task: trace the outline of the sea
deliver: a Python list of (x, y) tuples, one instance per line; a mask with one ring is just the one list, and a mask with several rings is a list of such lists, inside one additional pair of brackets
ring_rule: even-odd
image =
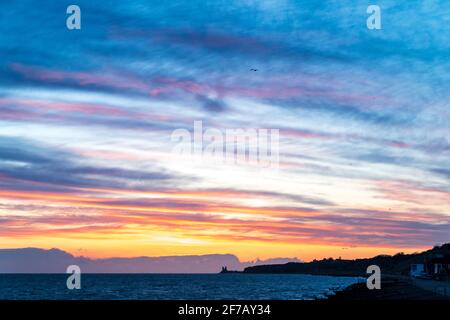
[(66, 284), (69, 274), (0, 274), (0, 300), (311, 300), (324, 298), (361, 280), (360, 278), (305, 275), (295, 274), (230, 274), (81, 274), (81, 288), (69, 290)]

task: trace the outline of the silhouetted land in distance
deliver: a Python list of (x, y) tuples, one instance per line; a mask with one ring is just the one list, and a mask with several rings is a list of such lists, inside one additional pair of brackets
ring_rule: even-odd
[[(410, 269), (410, 265), (416, 263), (423, 263), (425, 260), (437, 255), (450, 255), (450, 243), (441, 246), (437, 246), (430, 250), (419, 253), (409, 254), (399, 253), (393, 256), (387, 255), (381, 255), (371, 258), (350, 260), (340, 259), (331, 259), (315, 260), (311, 262), (303, 263), (292, 263), (254, 266), (245, 268), (242, 273), (281, 273), (321, 275), (344, 276), (367, 276), (367, 267), (371, 265), (375, 265), (379, 266), (384, 274), (401, 275), (409, 275)], [(231, 271), (222, 271), (224, 273)]]

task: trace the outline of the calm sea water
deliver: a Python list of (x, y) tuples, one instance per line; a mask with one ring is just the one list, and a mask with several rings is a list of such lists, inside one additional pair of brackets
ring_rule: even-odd
[(217, 300), (228, 299), (270, 299), (293, 300), (316, 299), (344, 288), (358, 281), (358, 278), (300, 275), (234, 274), (83, 274), (81, 278), (81, 290), (70, 290), (65, 286), (68, 275), (62, 274), (0, 274), (0, 299), (47, 299), (53, 300), (86, 299), (135, 299), (142, 300), (213, 299)]

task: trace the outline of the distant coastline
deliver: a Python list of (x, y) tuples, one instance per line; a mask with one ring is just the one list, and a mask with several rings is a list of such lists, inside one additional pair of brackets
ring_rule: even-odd
[[(367, 275), (366, 271), (368, 266), (372, 265), (376, 265), (380, 267), (384, 274), (408, 276), (410, 272), (410, 266), (413, 264), (421, 263), (436, 256), (450, 256), (450, 243), (419, 253), (409, 254), (399, 253), (393, 256), (385, 255), (381, 255), (371, 258), (350, 260), (342, 259), (331, 259), (315, 260), (311, 262), (301, 262), (303, 263), (292, 262), (281, 264), (251, 266), (244, 269), (242, 273), (252, 274), (252, 273), (283, 274), (303, 274), (318, 275), (341, 276), (359, 277)], [(229, 273), (235, 271), (230, 271), (222, 269), (222, 273)]]
[[(366, 271), (368, 266), (373, 265), (379, 266), (383, 272), (381, 279), (382, 290), (369, 290), (365, 282), (353, 284), (326, 297), (331, 300), (387, 300), (391, 299), (422, 300), (433, 300), (450, 299), (450, 281), (423, 280), (411, 278), (409, 274), (411, 265), (425, 262), (437, 257), (450, 257), (450, 244), (445, 244), (420, 253), (410, 254), (399, 253), (393, 256), (382, 255), (367, 259), (344, 260), (340, 259), (326, 259), (303, 263), (292, 263), (254, 266), (245, 268), (242, 272), (230, 271), (223, 267), (221, 273), (261, 274), (300, 274), (348, 277), (367, 277)], [(443, 275), (440, 280), (449, 280), (448, 275)]]
[(60, 249), (22, 248), (16, 249), (0, 249), (0, 273), (65, 273), (68, 265), (78, 265), (83, 273), (182, 273), (186, 274), (193, 273), (217, 273), (221, 266), (226, 266), (233, 269), (243, 270), (246, 267), (262, 264), (266, 265), (274, 263), (279, 264), (285, 263), (289, 261), (301, 261), (295, 258), (279, 258), (263, 260), (247, 261), (242, 262), (234, 254), (216, 254), (194, 255), (168, 256), (157, 256), (155, 257), (147, 256), (124, 258), (110, 258), (96, 259), (73, 255)]

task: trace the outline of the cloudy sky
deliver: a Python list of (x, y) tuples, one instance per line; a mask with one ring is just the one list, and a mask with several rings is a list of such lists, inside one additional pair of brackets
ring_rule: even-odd
[[(450, 8), (448, 1), (294, 1), (287, 0), (93, 1), (17, 1), (1, 1), (0, 10), (0, 247), (4, 248), (29, 247), (58, 248), (89, 257), (233, 253), (243, 260), (287, 256), (306, 260), (330, 256), (355, 257), (402, 251), (409, 252), (450, 241)], [(217, 163), (206, 158), (199, 162), (173, 153), (172, 131), (180, 128), (193, 132), (194, 121), (202, 121), (204, 129), (267, 128), (279, 129), (279, 170), (246, 164)], [(377, 3), (382, 9), (382, 30), (367, 30), (367, 5)], [(81, 7), (81, 30), (66, 29), (66, 7), (72, 3)]]

